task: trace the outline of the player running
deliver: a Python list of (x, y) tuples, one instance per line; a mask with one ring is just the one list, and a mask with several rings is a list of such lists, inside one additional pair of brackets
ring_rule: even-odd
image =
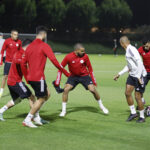
[[(142, 45), (138, 50), (143, 60), (143, 63), (147, 72), (147, 74), (145, 82), (145, 87), (147, 85), (150, 79), (150, 41), (149, 40), (145, 40), (143, 43), (143, 47)], [(142, 97), (142, 101), (145, 105), (145, 101), (143, 95)]]
[(4, 53), (6, 50), (6, 55), (4, 69), (4, 75), (2, 79), (2, 82), (0, 92), (0, 97), (2, 96), (4, 89), (8, 76), (10, 68), (14, 54), (19, 50), (21, 46), (21, 42), (18, 38), (18, 31), (16, 30), (12, 30), (11, 33), (11, 38), (6, 39), (3, 45), (1, 52), (0, 61), (0, 65), (4, 64), (3, 63), (3, 59)]
[[(9, 102), (0, 109), (0, 120), (2, 121), (6, 121), (3, 118), (3, 114), (6, 110), (11, 108), (22, 101), (22, 99), (28, 98), (30, 103), (30, 107), (32, 108), (33, 104), (35, 101), (35, 96), (33, 96), (31, 92), (27, 86), (26, 86), (24, 82), (22, 82), (23, 74), (26, 80), (27, 72), (27, 71), (24, 67), (22, 63), (23, 61), (22, 62), (24, 55), (24, 51), (25, 51), (27, 47), (31, 42), (30, 40), (26, 39), (25, 41), (24, 39), (22, 46), (23, 46), (20, 50), (15, 53), (13, 58), (9, 73), (7, 82), (9, 91), (12, 98)], [(39, 113), (36, 113), (33, 120), (34, 120), (35, 123), (39, 125), (42, 125), (43, 120), (40, 118)]]
[[(96, 81), (93, 72), (92, 66), (88, 56), (85, 52), (85, 49), (82, 44), (78, 43), (79, 44), (76, 44), (74, 48), (74, 52), (69, 53), (63, 60), (61, 64), (64, 68), (67, 64), (71, 75), (68, 79), (64, 88), (64, 90), (62, 98), (62, 111), (59, 116), (64, 117), (66, 114), (66, 107), (68, 100), (68, 95), (70, 91), (71, 90), (72, 90), (80, 83), (84, 86), (86, 90), (88, 90), (92, 93), (99, 104), (101, 110), (106, 114), (110, 113), (109, 112), (107, 108), (106, 109), (102, 103), (102, 99), (101, 101), (100, 96), (95, 87), (96, 85)], [(53, 84), (56, 89), (56, 91), (59, 87), (60, 82), (62, 73), (60, 72), (62, 71), (58, 71), (57, 77), (56, 81), (53, 82)]]
[(38, 127), (34, 125), (31, 121), (36, 112), (38, 112), (44, 103), (50, 96), (50, 95), (47, 89), (47, 85), (45, 79), (44, 71), (47, 58), (48, 57), (53, 64), (59, 69), (67, 76), (71, 75), (60, 65), (55, 56), (50, 46), (44, 42), (43, 42), (47, 35), (47, 32), (45, 28), (41, 26), (37, 28), (37, 34), (36, 38), (28, 47), (25, 54), (26, 58), (26, 59), (24, 63), (25, 64), (27, 63), (29, 68), (28, 69), (28, 73), (27, 78), (29, 82), (29, 83), (34, 90), (37, 100), (34, 104), (29, 113), (23, 122), (23, 125), (26, 126), (34, 128)]
[(139, 110), (140, 115), (138, 120), (136, 121), (139, 123), (145, 122), (144, 111), (144, 107), (141, 99), (142, 95), (142, 92), (143, 94), (145, 89), (145, 85), (144, 81), (147, 74), (140, 56), (136, 48), (131, 45), (129, 39), (125, 36), (124, 36), (120, 38), (120, 42), (121, 46), (125, 49), (126, 53), (125, 55), (126, 57), (127, 62), (127, 66), (125, 66), (123, 70), (118, 73), (119, 74), (114, 77), (114, 80), (116, 80), (122, 75), (126, 72), (129, 72), (129, 75), (127, 79), (126, 86), (125, 97), (126, 95), (127, 102), (129, 106), (131, 113), (128, 118), (127, 121), (131, 121), (138, 116), (135, 109), (134, 102), (132, 97), (132, 93), (135, 88), (135, 98), (137, 102)]

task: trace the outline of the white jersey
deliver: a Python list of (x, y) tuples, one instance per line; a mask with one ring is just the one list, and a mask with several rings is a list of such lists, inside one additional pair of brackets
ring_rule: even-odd
[(129, 72), (130, 76), (132, 76), (138, 78), (138, 79), (142, 77), (143, 76), (144, 78), (147, 74), (147, 73), (143, 64), (142, 60), (138, 51), (135, 47), (130, 44), (126, 49), (126, 53), (125, 55), (127, 62), (127, 66), (125, 66), (123, 70), (119, 72), (119, 75), (121, 75), (125, 73), (125, 72)]
[[(5, 40), (6, 39), (0, 39), (0, 52), (1, 52), (3, 44), (4, 44)], [(4, 58), (6, 55), (6, 51), (4, 51)]]

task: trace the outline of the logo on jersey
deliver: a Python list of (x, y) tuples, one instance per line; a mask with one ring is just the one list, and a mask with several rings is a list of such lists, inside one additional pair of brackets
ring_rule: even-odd
[(17, 48), (19, 45), (17, 42), (16, 44)]
[(84, 60), (80, 60), (80, 63), (84, 63)]
[(75, 63), (75, 61), (72, 61), (72, 63)]
[(10, 42), (10, 46), (13, 46), (12, 42), (11, 44)]

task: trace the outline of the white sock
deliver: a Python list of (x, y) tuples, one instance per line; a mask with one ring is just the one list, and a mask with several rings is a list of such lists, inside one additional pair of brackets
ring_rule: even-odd
[(103, 109), (105, 108), (103, 104), (101, 99), (99, 100), (98, 101), (99, 106), (102, 110)]
[(2, 87), (0, 90), (0, 93), (3, 93), (4, 89)]
[(135, 106), (134, 105), (132, 105), (130, 106), (129, 107), (131, 111), (131, 114), (136, 114)]
[(39, 117), (40, 119), (39, 111), (37, 111), (34, 116), (34, 118)]
[(26, 122), (28, 122), (32, 120), (33, 116), (33, 115), (29, 113), (25, 119)]
[(142, 111), (139, 111), (140, 115), (140, 118), (145, 118), (144, 115), (144, 110), (140, 110)]
[(4, 106), (0, 109), (0, 113), (4, 113), (8, 108), (6, 105)]
[(62, 102), (62, 111), (65, 112), (66, 112), (66, 107), (67, 103), (66, 102)]
[(145, 100), (144, 97), (142, 97), (142, 101), (144, 104)]

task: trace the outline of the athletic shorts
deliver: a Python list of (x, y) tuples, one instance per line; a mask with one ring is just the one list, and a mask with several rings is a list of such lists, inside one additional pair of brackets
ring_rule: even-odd
[(8, 86), (10, 93), (11, 96), (13, 100), (14, 101), (20, 97), (21, 99), (28, 98), (30, 97), (32, 93), (31, 93), (30, 89), (26, 86), (24, 82), (20, 82), (18, 83), (17, 81), (16, 85), (12, 86), (8, 85)]
[(8, 75), (9, 74), (10, 66), (11, 68), (11, 63), (5, 62), (4, 69), (4, 75)]
[(46, 84), (45, 80), (40, 80), (42, 81), (29, 81), (29, 83), (34, 90), (35, 94), (37, 98), (42, 98), (48, 96), (47, 88), (47, 84)]
[(145, 85), (147, 85), (150, 79), (150, 72), (147, 72), (147, 75), (145, 81)]
[(93, 84), (92, 80), (90, 76), (70, 76), (67, 81), (66, 84), (69, 84), (73, 86), (73, 90), (79, 83), (83, 85), (86, 90), (88, 90), (88, 85)]
[(5, 63), (5, 58), (7, 57), (3, 57), (3, 63)]
[(145, 83), (146, 77), (143, 77), (142, 80), (144, 84), (142, 85), (141, 85), (136, 77), (133, 77), (129, 75), (127, 79), (127, 80), (126, 84), (131, 85), (135, 87), (135, 91), (142, 93), (144, 93), (145, 89)]

